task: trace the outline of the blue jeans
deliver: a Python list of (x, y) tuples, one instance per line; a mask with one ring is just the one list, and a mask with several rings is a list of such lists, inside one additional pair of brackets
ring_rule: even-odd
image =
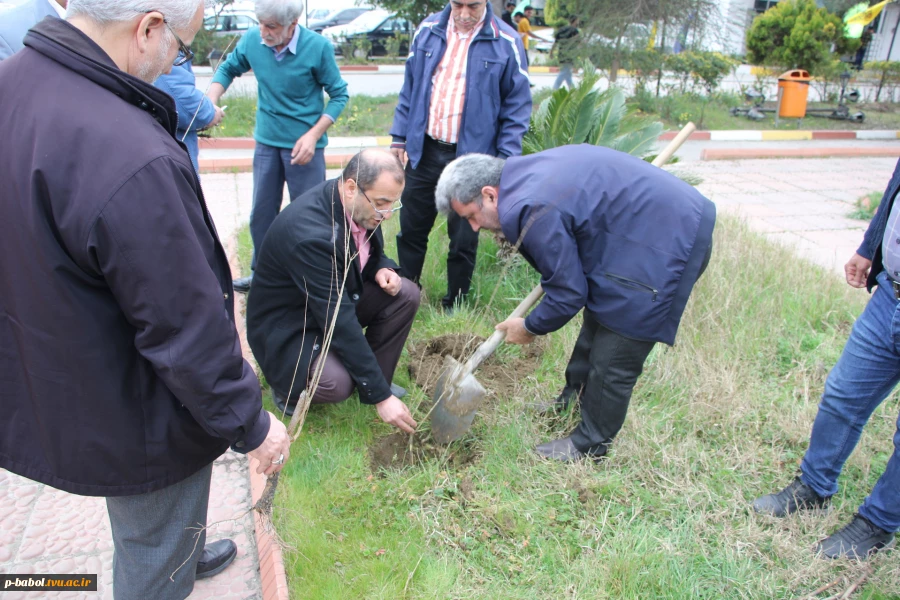
[(325, 180), (325, 172), (324, 149), (317, 149), (312, 159), (305, 165), (291, 165), (291, 149), (273, 147), (257, 142), (253, 162), (253, 180), (254, 184), (253, 203), (250, 218), (250, 229), (254, 250), (251, 264), (251, 268), (255, 269), (258, 254), (266, 233), (278, 214), (282, 203), (285, 182), (287, 183), (291, 201)]
[(561, 64), (558, 76), (554, 84), (552, 89), (555, 90), (561, 86), (563, 82), (568, 82), (569, 89), (574, 88), (573, 75), (573, 64)]
[[(813, 426), (809, 447), (801, 464), (801, 480), (821, 496), (830, 496), (838, 492), (837, 480), (845, 462), (857, 444), (864, 426), (874, 411), (891, 392), (900, 379), (900, 304), (895, 298), (887, 275), (883, 271), (878, 277), (878, 286), (863, 313), (855, 323), (848, 341), (838, 362), (829, 374)], [(900, 530), (900, 424), (899, 417), (893, 441), (894, 450), (882, 475), (859, 509), (859, 514), (885, 531), (894, 532)]]

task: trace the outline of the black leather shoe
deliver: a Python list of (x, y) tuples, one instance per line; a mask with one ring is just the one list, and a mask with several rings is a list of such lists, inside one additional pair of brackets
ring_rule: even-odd
[(272, 392), (273, 400), (278, 412), (278, 416), (292, 416), (296, 405), (287, 403), (286, 399), (273, 390)]
[(237, 548), (235, 543), (229, 539), (224, 539), (213, 542), (207, 543), (202, 552), (196, 568), (196, 579), (203, 579), (211, 577), (219, 573), (229, 566), (234, 560), (237, 554)]
[(252, 275), (249, 276), (233, 280), (233, 288), (235, 292), (246, 293), (248, 292), (251, 286), (252, 279)]
[(399, 399), (403, 398), (408, 394), (407, 390), (400, 386), (394, 383), (390, 384), (391, 393)]
[(548, 442), (537, 446), (536, 450), (538, 454), (545, 458), (565, 462), (572, 462), (580, 460), (587, 455), (576, 448), (570, 437), (566, 437), (561, 439)]
[(884, 549), (891, 549), (895, 544), (894, 535), (874, 525), (863, 517), (857, 514), (850, 523), (827, 538), (819, 542), (816, 547), (817, 553), (831, 559), (846, 558), (858, 560), (866, 560), (869, 555)]
[(797, 476), (792, 483), (778, 493), (768, 495), (758, 498), (753, 502), (752, 507), (755, 512), (782, 518), (801, 510), (820, 510), (827, 509), (830, 502), (830, 497), (822, 497), (817, 494)]

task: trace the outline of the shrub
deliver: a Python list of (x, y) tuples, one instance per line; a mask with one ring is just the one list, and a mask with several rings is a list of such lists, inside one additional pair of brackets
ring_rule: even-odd
[(814, 0), (783, 0), (755, 19), (748, 30), (746, 39), (748, 60), (762, 64), (778, 66), (786, 69), (801, 68), (815, 74), (832, 59), (831, 48), (840, 56), (854, 51), (859, 47), (859, 41), (844, 37), (842, 19), (822, 8), (818, 8)]

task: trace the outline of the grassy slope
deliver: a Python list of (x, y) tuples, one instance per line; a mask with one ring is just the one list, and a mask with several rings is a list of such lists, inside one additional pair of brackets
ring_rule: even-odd
[[(528, 412), (526, 403), (555, 394), (561, 384), (566, 357), (576, 335), (578, 319), (550, 337), (543, 361), (536, 373), (521, 373), (521, 384), (514, 397), (498, 399), (478, 415), (470, 435), (460, 442), (480, 455), (475, 462), (462, 468), (436, 458), (399, 471), (371, 473), (366, 446), (391, 430), (355, 399), (334, 407), (314, 407), (282, 480), (275, 513), (278, 530), (290, 547), (285, 556), (292, 596), (305, 598), (788, 598), (802, 595), (844, 574), (852, 581), (861, 570), (858, 566), (814, 560), (809, 551), (813, 543), (845, 522), (879, 476), (889, 456), (898, 404), (894, 396), (876, 411), (844, 473), (833, 513), (825, 517), (802, 517), (781, 521), (749, 515), (746, 507), (753, 498), (786, 485), (803, 454), (827, 371), (834, 362), (866, 297), (817, 267), (797, 262), (789, 252), (771, 245), (724, 216), (717, 227), (714, 258), (689, 304), (675, 348), (658, 347), (649, 359), (609, 462), (564, 466), (538, 461), (530, 452), (535, 443), (566, 434), (577, 417), (550, 424)], [(423, 305), (411, 336), (415, 340), (468, 329), (486, 335), (537, 280), (526, 264), (509, 268), (490, 308), (485, 307), (501, 273), (492, 239), (482, 234), (474, 299), (477, 309), (447, 319), (433, 308), (443, 293), (444, 267), (437, 251), (429, 253)], [(875, 572), (859, 598), (893, 598), (900, 587), (900, 563), (890, 555), (872, 560)], [(409, 404), (420, 421), (425, 413), (422, 393), (411, 386)], [(446, 249), (445, 226), (438, 226), (432, 236), (432, 250)], [(386, 237), (392, 252), (396, 222), (390, 222)], [(404, 356), (397, 379), (406, 385)], [(245, 261), (250, 238), (244, 231), (242, 243)]]

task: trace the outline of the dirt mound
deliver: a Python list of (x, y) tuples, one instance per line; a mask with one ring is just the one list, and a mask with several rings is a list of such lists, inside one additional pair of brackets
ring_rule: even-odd
[(416, 464), (422, 461), (432, 459), (444, 460), (455, 466), (464, 466), (473, 462), (477, 457), (477, 452), (473, 444), (461, 443), (449, 447), (422, 442), (419, 437), (414, 437), (410, 446), (410, 435), (402, 432), (397, 432), (375, 440), (369, 450), (370, 463), (372, 470), (376, 472), (382, 468), (397, 468)]
[[(449, 334), (434, 338), (425, 343), (411, 343), (408, 347), (410, 358), (408, 367), (410, 376), (421, 389), (429, 396), (434, 392), (434, 387), (441, 373), (445, 356), (451, 356), (461, 362), (469, 357), (484, 340), (482, 337), (469, 334)], [(475, 375), (479, 382), (493, 395), (507, 397), (514, 395), (521, 381), (538, 368), (544, 349), (537, 340), (530, 345), (519, 347), (517, 356), (507, 356), (499, 358), (496, 354), (490, 357), (476, 370)]]

